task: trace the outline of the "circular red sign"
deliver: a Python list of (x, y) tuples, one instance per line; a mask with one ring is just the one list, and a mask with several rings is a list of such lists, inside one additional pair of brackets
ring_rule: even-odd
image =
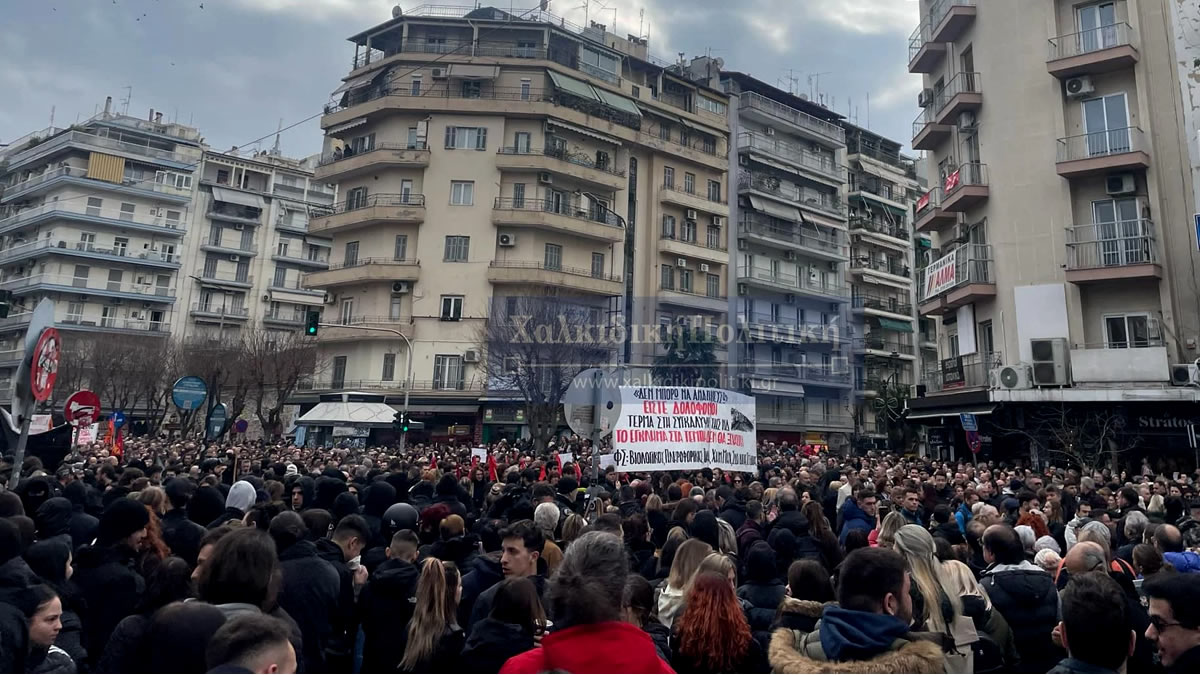
[(37, 401), (45, 401), (50, 397), (56, 379), (61, 345), (59, 334), (55, 328), (47, 328), (42, 331), (34, 350), (31, 371), (31, 387), (33, 398)]
[(64, 415), (66, 420), (73, 426), (89, 426), (95, 422), (100, 414), (101, 404), (98, 395), (89, 390), (81, 390), (72, 394), (66, 401)]

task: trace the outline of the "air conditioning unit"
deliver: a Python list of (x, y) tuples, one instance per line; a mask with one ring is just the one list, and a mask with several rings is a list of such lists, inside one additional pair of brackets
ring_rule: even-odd
[(696, 221), (698, 217), (697, 211), (693, 209), (687, 209), (685, 213), (685, 220)]
[(406, 281), (393, 281), (391, 289), (393, 294), (407, 294), (410, 290), (410, 284)]
[(551, 173), (547, 172), (538, 172), (538, 182), (541, 184), (553, 184), (553, 177)]
[(336, 304), (337, 300), (337, 295), (334, 293), (326, 291), (323, 300), (325, 305), (331, 305)]
[(921, 91), (918, 96), (918, 107), (925, 108), (932, 104), (934, 93), (933, 89), (927, 88)]
[(269, 301), (271, 298), (270, 294), (265, 294), (262, 296), (262, 300), (265, 301)]
[(463, 363), (478, 363), (480, 360), (480, 355), (478, 350), (471, 349), (464, 351), (463, 358)]
[(515, 235), (504, 233), (499, 235), (498, 240), (498, 245), (501, 247), (514, 247), (516, 242)]
[(792, 261), (796, 259), (796, 252), (791, 250), (786, 250), (784, 253), (785, 260)]
[(765, 135), (770, 136), (774, 136), (776, 132), (774, 128), (768, 127), (764, 130)]
[(1034, 339), (1030, 341), (1033, 362), (1032, 367), (1034, 384), (1038, 386), (1065, 386), (1070, 384), (1068, 344), (1066, 338), (1046, 338), (1044, 339)]
[(445, 79), (448, 75), (448, 71), (444, 68), (436, 67), (431, 69), (431, 77), (434, 79)]
[(953, 233), (954, 235), (952, 242), (956, 243), (966, 243), (969, 239), (969, 229), (967, 225), (959, 224), (954, 227)]
[(737, 290), (738, 294), (743, 296), (749, 294), (749, 289), (748, 285), (740, 282), (737, 286)]
[(1172, 364), (1170, 367), (1170, 382), (1172, 386), (1200, 386), (1200, 367), (1193, 363), (1187, 363), (1183, 364)]
[(684, 258), (678, 258), (676, 262), (676, 266), (682, 268), (686, 268), (687, 266), (687, 260)]
[(724, 220), (722, 216), (717, 215), (713, 215), (711, 221), (713, 226), (719, 227), (723, 226)]
[(1079, 76), (1081, 77), (1070, 78), (1066, 80), (1065, 87), (1067, 95), (1072, 98), (1078, 98), (1092, 94), (1095, 90), (1094, 85), (1090, 76)]
[(796, 297), (794, 294), (789, 293), (784, 295), (784, 300), (786, 304), (794, 304)]
[(236, 231), (242, 231), (245, 229), (245, 225), (240, 223), (237, 223), (233, 225), (233, 229)]
[(241, 257), (238, 255), (230, 255), (229, 257), (229, 261), (232, 262), (236, 263), (241, 261)]
[(965, 111), (959, 114), (957, 124), (960, 131), (967, 131), (974, 130), (977, 124), (976, 114), (972, 111)]
[(701, 263), (699, 266), (699, 271), (703, 273), (708, 273), (710, 268), (709, 265), (705, 263)]
[(1136, 185), (1134, 173), (1118, 173), (1116, 174), (1109, 174), (1106, 178), (1106, 193), (1109, 195), (1124, 195), (1136, 192)]
[(1026, 364), (1005, 365), (994, 369), (989, 372), (989, 388), (994, 389), (1031, 389), (1033, 385), (1033, 378), (1030, 366)]

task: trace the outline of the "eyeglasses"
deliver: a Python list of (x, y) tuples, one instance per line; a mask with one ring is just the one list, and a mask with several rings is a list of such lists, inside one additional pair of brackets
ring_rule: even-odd
[(1168, 628), (1174, 626), (1181, 626), (1181, 622), (1171, 622), (1163, 620), (1161, 617), (1155, 616), (1151, 616), (1149, 619), (1151, 625), (1155, 628), (1156, 632), (1162, 633)]

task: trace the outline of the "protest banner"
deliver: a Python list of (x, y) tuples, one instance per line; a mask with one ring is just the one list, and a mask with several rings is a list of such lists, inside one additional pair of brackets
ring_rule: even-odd
[(618, 470), (624, 472), (687, 470), (707, 467), (742, 472), (757, 472), (755, 401), (752, 397), (728, 390), (691, 387), (621, 386), (621, 415), (613, 431), (614, 460)]

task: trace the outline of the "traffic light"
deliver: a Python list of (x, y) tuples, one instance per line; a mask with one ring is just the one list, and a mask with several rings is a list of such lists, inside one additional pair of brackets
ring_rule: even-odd
[(320, 322), (320, 312), (316, 311), (308, 311), (306, 317), (306, 321), (305, 334), (308, 336), (317, 336)]
[(395, 433), (405, 433), (409, 431), (409, 423), (406, 417), (405, 413), (399, 411), (394, 414), (393, 429)]

